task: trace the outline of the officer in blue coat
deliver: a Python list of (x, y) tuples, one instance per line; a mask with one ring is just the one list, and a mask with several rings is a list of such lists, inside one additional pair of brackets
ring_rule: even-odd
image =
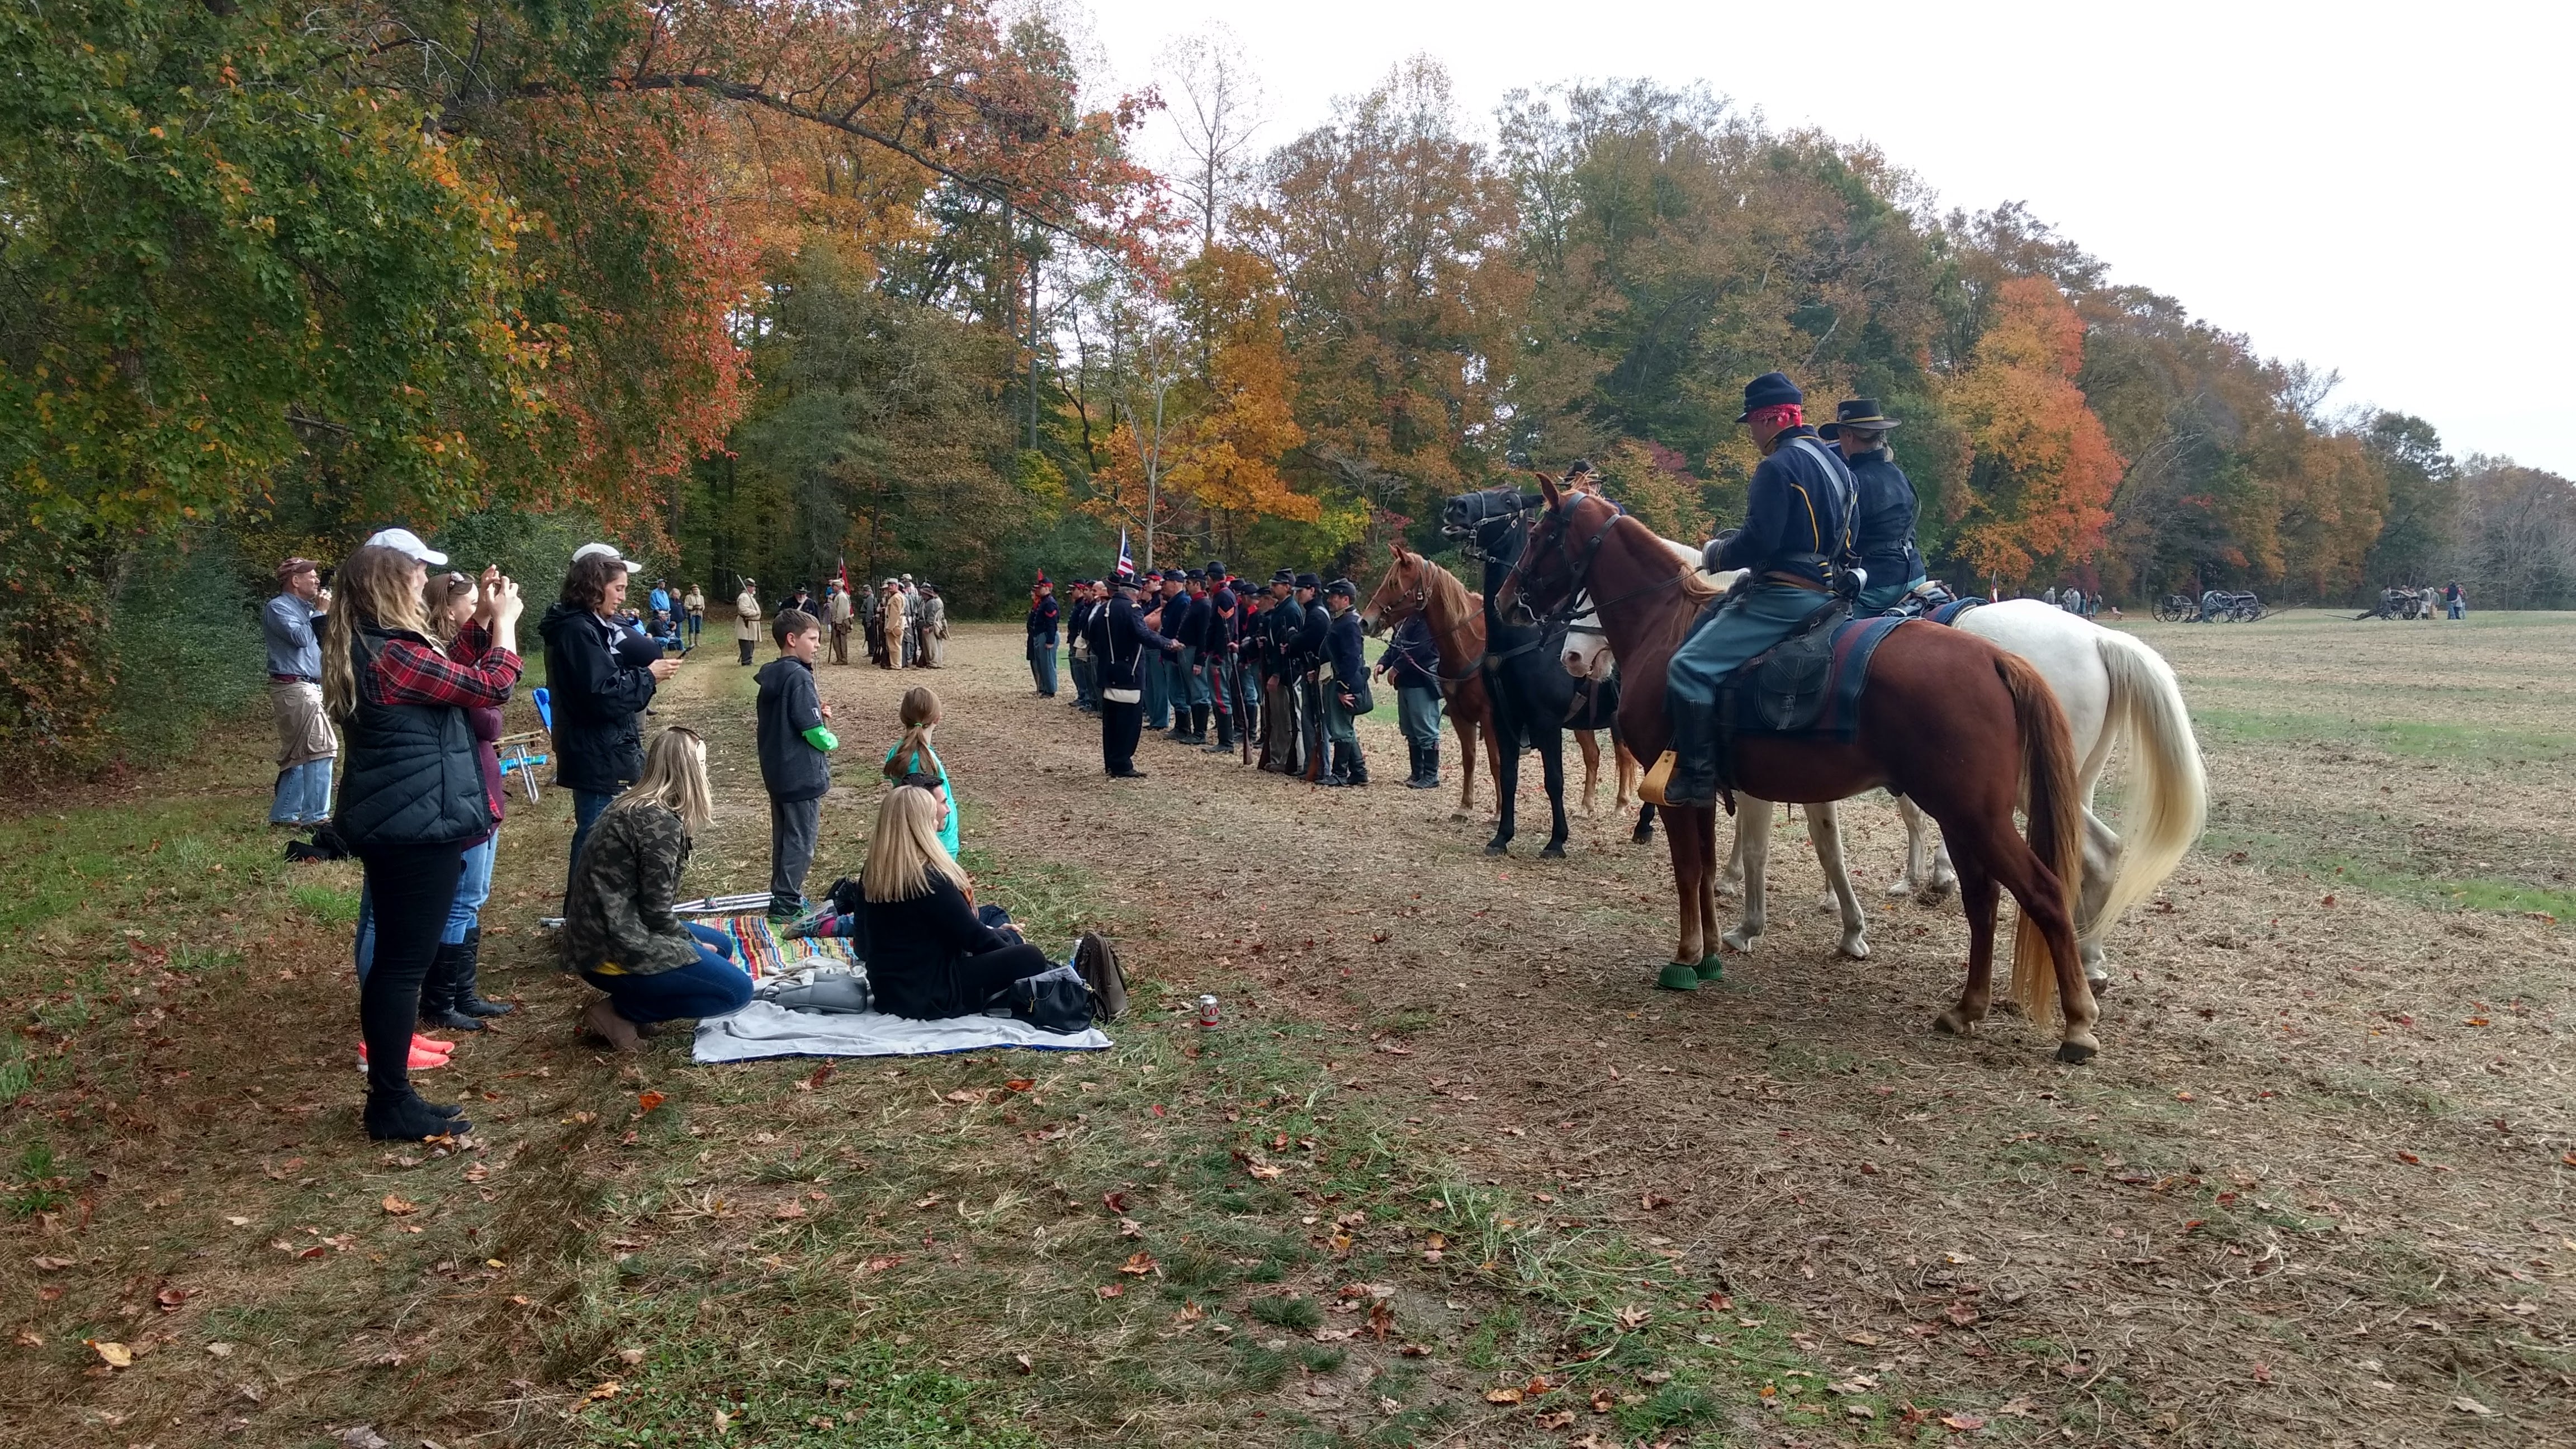
[(1111, 778), (1144, 778), (1132, 759), (1142, 731), (1142, 692), (1147, 669), (1156, 661), (1178, 654), (1179, 644), (1147, 626), (1137, 603), (1137, 582), (1133, 575), (1121, 571), (1114, 579), (1112, 598), (1089, 621), (1087, 642), (1099, 671), (1103, 763)]
[(1779, 642), (1825, 603), (1848, 561), (1854, 484), (1842, 457), (1803, 422), (1803, 394), (1786, 375), (1775, 371), (1755, 379), (1745, 387), (1743, 422), (1765, 456), (1751, 480), (1745, 524), (1731, 536), (1707, 545), (1703, 567), (1750, 571), (1713, 615), (1703, 619), (1669, 663), (1666, 698), (1677, 762), (1663, 791), (1668, 804), (1713, 805), (1719, 784), (1717, 695), (1721, 685), (1742, 665)]
[(1867, 579), (1856, 600), (1856, 613), (1864, 617), (1887, 612), (1927, 577), (1915, 536), (1919, 505), (1909, 479), (1894, 462), (1887, 435), (1900, 421), (1885, 416), (1877, 399), (1857, 398), (1838, 402), (1836, 421), (1817, 428), (1818, 436), (1837, 445), (1853, 476), (1856, 500), (1852, 525), (1852, 549)]
[(1320, 774), (1318, 784), (1364, 787), (1369, 783), (1363, 752), (1355, 728), (1356, 718), (1373, 708), (1359, 618), (1355, 610), (1356, 585), (1348, 578), (1338, 578), (1325, 589), (1328, 617), (1319, 678), (1331, 755), (1330, 768)]

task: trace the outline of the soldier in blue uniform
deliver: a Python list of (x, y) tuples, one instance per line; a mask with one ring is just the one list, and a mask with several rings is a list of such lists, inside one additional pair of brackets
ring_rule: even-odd
[(1365, 787), (1369, 782), (1363, 752), (1355, 730), (1356, 717), (1373, 709), (1359, 618), (1354, 609), (1356, 586), (1349, 578), (1339, 578), (1326, 588), (1328, 619), (1319, 684), (1331, 754), (1330, 768), (1319, 775), (1320, 785)]
[(1745, 523), (1735, 533), (1706, 547), (1705, 568), (1751, 570), (1713, 614), (1701, 620), (1668, 665), (1667, 704), (1677, 760), (1664, 791), (1668, 804), (1713, 805), (1719, 784), (1718, 688), (1742, 665), (1780, 641), (1825, 602), (1848, 557), (1853, 484), (1845, 462), (1803, 422), (1803, 394), (1785, 374), (1772, 372), (1755, 379), (1745, 387), (1743, 421), (1765, 456), (1752, 477)]
[(1147, 626), (1136, 602), (1135, 578), (1123, 572), (1115, 577), (1113, 597), (1090, 620), (1088, 643), (1099, 670), (1103, 761), (1106, 773), (1113, 778), (1143, 778), (1143, 772), (1134, 769), (1133, 756), (1143, 728), (1141, 686), (1148, 666), (1177, 652), (1179, 645)]
[(1867, 578), (1856, 602), (1856, 613), (1864, 617), (1884, 613), (1925, 580), (1926, 570), (1914, 540), (1919, 505), (1910, 481), (1894, 461), (1886, 436), (1900, 421), (1885, 417), (1877, 399), (1859, 398), (1838, 402), (1836, 420), (1817, 429), (1818, 436), (1837, 445), (1853, 476), (1856, 500), (1852, 525), (1852, 550)]
[(1212, 699), (1201, 663), (1206, 651), (1204, 633), (1214, 608), (1205, 595), (1206, 575), (1199, 569), (1181, 571), (1182, 595), (1166, 604), (1162, 632), (1184, 645), (1172, 673), (1174, 722), (1168, 738), (1177, 743), (1205, 745)]
[[(1302, 743), (1308, 767), (1321, 775), (1329, 766), (1326, 717), (1319, 677), (1324, 658), (1331, 617), (1321, 596), (1322, 580), (1314, 573), (1299, 573), (1295, 580), (1295, 597), (1300, 611), (1295, 663), (1304, 731)], [(1320, 757), (1324, 765), (1315, 764)]]

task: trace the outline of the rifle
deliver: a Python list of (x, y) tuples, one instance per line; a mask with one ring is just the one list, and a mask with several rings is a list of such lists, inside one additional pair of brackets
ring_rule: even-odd
[(1300, 701), (1309, 716), (1303, 733), (1309, 756), (1304, 778), (1308, 784), (1318, 783), (1322, 772), (1325, 734), (1319, 676), (1320, 671), (1310, 670), (1304, 674), (1304, 698)]
[(1238, 740), (1241, 763), (1251, 764), (1251, 746), (1248, 731), (1245, 727), (1246, 713), (1244, 706), (1244, 673), (1239, 648), (1228, 653), (1227, 666), (1230, 672), (1233, 724)]

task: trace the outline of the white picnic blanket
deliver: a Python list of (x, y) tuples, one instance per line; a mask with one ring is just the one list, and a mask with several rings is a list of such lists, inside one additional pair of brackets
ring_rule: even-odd
[(1068, 1036), (1044, 1031), (1009, 1016), (981, 1015), (924, 1021), (879, 1013), (833, 1014), (791, 1011), (769, 1002), (756, 1000), (732, 1016), (700, 1021), (693, 1043), (693, 1060), (704, 1065), (780, 1056), (903, 1056), (960, 1053), (1000, 1047), (1066, 1051), (1105, 1050), (1115, 1044), (1096, 1026)]

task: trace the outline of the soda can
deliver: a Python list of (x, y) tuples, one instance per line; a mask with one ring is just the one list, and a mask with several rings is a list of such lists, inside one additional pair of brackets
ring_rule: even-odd
[(1198, 999), (1198, 1009), (1197, 1024), (1202, 1027), (1211, 1027), (1218, 1024), (1220, 1017), (1218, 997), (1211, 994), (1202, 994)]

